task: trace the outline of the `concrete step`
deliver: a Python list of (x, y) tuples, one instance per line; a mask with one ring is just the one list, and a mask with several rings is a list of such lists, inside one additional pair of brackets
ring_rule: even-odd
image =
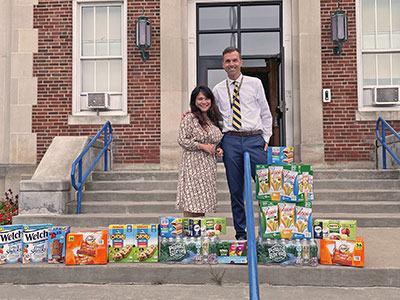
[[(175, 202), (173, 201), (152, 202), (148, 201), (111, 201), (107, 202), (103, 201), (90, 201), (81, 203), (81, 213), (133, 213), (138, 214), (142, 213), (173, 214), (178, 212), (175, 208)], [(380, 203), (372, 201), (355, 201), (351, 202), (341, 201), (313, 201), (313, 212), (316, 213), (324, 212), (329, 213), (340, 213), (344, 212), (349, 213), (400, 213), (400, 201), (388, 201)], [(231, 212), (231, 206), (230, 201), (219, 201), (217, 209), (217, 213), (227, 213)], [(68, 203), (68, 212), (74, 214), (76, 211), (76, 203)], [(258, 210), (258, 205), (257, 201), (254, 201), (254, 210)]]
[[(158, 223), (158, 216), (166, 214), (148, 213), (135, 214), (127, 213), (123, 214), (113, 213), (97, 213), (95, 214), (76, 214), (54, 215), (28, 214), (20, 215), (13, 217), (13, 224), (20, 224), (50, 223), (56, 225), (72, 226), (85, 228), (106, 227), (112, 224), (143, 224)], [(400, 227), (400, 213), (361, 213), (357, 214), (353, 213), (330, 213), (322, 212), (320, 213), (313, 213), (313, 219), (319, 218), (328, 219), (357, 220), (357, 227), (391, 227), (396, 228)], [(229, 211), (224, 213), (210, 213), (206, 216), (225, 217), (227, 218), (227, 225), (232, 225), (232, 217)], [(255, 211), (255, 224), (259, 224), (257, 211)], [(172, 215), (181, 215), (178, 212)]]
[(319, 191), (317, 190), (324, 189), (336, 189), (345, 190), (349, 189), (356, 190), (377, 190), (375, 189), (384, 190), (400, 190), (400, 181), (397, 179), (375, 180), (371, 180), (367, 179), (363, 180), (359, 179), (360, 180), (340, 179), (325, 179), (323, 180), (314, 180), (314, 190)]
[(400, 170), (391, 170), (361, 169), (349, 170), (351, 169), (339, 170), (335, 169), (331, 170), (327, 169), (314, 169), (313, 175), (315, 180), (340, 179), (354, 179), (352, 180), (361, 179), (371, 180), (374, 179), (400, 179)]

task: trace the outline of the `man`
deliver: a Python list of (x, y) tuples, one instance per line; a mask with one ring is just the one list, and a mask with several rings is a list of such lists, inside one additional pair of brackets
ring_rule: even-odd
[(223, 158), (231, 197), (231, 205), (235, 231), (236, 231), (236, 239), (247, 239), (246, 228), (246, 219), (243, 195), (244, 183), (244, 161), (243, 154), (247, 151), (250, 155), (251, 170), (253, 178), (255, 177), (255, 164), (267, 164), (267, 153), (269, 140), (272, 134), (272, 118), (268, 104), (266, 99), (262, 82), (257, 78), (241, 75), (241, 67), (243, 63), (239, 50), (234, 47), (228, 47), (223, 52), (223, 58), (222, 65), (226, 72), (228, 78), (217, 84), (213, 90), (217, 104), (221, 114), (223, 123), (222, 128), (224, 135), (222, 142), (222, 148), (224, 152)]

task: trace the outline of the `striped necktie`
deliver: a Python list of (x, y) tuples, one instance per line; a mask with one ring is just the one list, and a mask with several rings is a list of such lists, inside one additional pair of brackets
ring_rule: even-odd
[(234, 81), (234, 85), (233, 98), (232, 108), (233, 112), (233, 116), (232, 125), (235, 131), (236, 131), (240, 130), (241, 126), (241, 120), (240, 103), (239, 90), (237, 81)]

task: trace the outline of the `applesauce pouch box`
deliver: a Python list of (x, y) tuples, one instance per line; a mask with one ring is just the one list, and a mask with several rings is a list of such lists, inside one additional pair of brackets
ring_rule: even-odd
[(365, 267), (365, 246), (364, 241), (362, 237), (356, 237), (355, 241), (345, 240), (331, 240), (321, 239), (320, 244), (320, 263), (328, 265), (338, 265), (358, 267)]
[(67, 233), (66, 253), (66, 265), (82, 265), (103, 264), (107, 264), (108, 258), (108, 242), (107, 244), (108, 236), (108, 230), (89, 230), (87, 231), (73, 231), (68, 234)]
[(61, 263), (65, 263), (66, 236), (70, 231), (70, 226), (56, 226), (49, 229), (48, 236), (48, 263), (53, 264)]
[(217, 245), (217, 260), (219, 264), (247, 264), (247, 241), (227, 240), (223, 240), (225, 241), (220, 241)]
[(137, 225), (133, 225), (134, 248), (133, 257), (133, 262), (158, 262), (158, 224), (139, 224)]
[(23, 264), (45, 262), (47, 262), (48, 258), (48, 233), (50, 228), (53, 227), (53, 224), (36, 224), (34, 225), (24, 225), (23, 228), (22, 238), (23, 246)]
[(261, 224), (260, 225), (260, 236), (265, 239), (268, 238), (272, 239), (281, 238), (281, 235), (279, 231), (279, 225), (278, 202), (268, 201), (259, 201), (261, 217), (260, 220)]
[(269, 172), (268, 165), (257, 165), (255, 166), (256, 178), (256, 199), (261, 200), (271, 200), (271, 198), (269, 194)]
[(298, 202), (307, 201), (313, 201), (314, 199), (313, 175), (313, 167), (310, 165), (297, 165), (297, 170), (298, 172), (297, 179), (295, 182), (295, 193), (297, 196), (297, 200)]
[(294, 228), (292, 236), (293, 239), (308, 239), (312, 238), (313, 229), (312, 218), (312, 203), (310, 202), (298, 202), (297, 204), (296, 202), (295, 213), (295, 221)]
[(128, 262), (133, 262), (134, 240), (134, 235), (132, 225), (122, 225), (115, 224), (109, 225), (108, 236), (108, 261), (112, 263), (117, 262), (117, 263)]
[(268, 147), (268, 164), (273, 165), (284, 165), (293, 164), (294, 158), (294, 148), (292, 147)]
[(0, 228), (0, 264), (18, 263), (22, 262), (22, 251), (23, 247), (22, 240), (23, 225), (2, 225)]
[(226, 234), (226, 218), (220, 218), (216, 217), (214, 218), (202, 218), (201, 221), (201, 230), (202, 236), (212, 237), (213, 236), (223, 235)]
[(356, 226), (357, 220), (336, 220), (316, 219), (313, 223), (313, 230), (314, 238), (319, 239), (342, 240), (356, 240)]
[(182, 218), (177, 216), (172, 217), (160, 216), (159, 219), (160, 233), (160, 237), (172, 237), (183, 236), (183, 225)]

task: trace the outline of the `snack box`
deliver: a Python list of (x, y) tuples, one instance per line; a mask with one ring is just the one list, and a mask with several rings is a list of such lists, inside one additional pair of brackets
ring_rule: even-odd
[(108, 238), (108, 262), (133, 262), (133, 255), (135, 242), (134, 241), (133, 225), (109, 225)]
[(192, 237), (201, 237), (203, 233), (202, 230), (202, 218), (192, 218), (184, 217), (183, 219), (182, 217), (183, 229), (183, 236)]
[(158, 262), (158, 224), (151, 224), (147, 225), (132, 225), (133, 233), (134, 248), (133, 255), (133, 262)]
[(66, 252), (66, 265), (77, 265), (100, 264), (107, 264), (107, 253), (108, 255), (107, 244), (108, 230), (95, 230), (93, 231), (75, 231), (71, 232), (67, 235)]
[(226, 234), (226, 218), (202, 218), (201, 221), (201, 235), (204, 236), (210, 237), (215, 236), (222, 235)]
[(65, 226), (63, 227), (53, 227), (49, 229), (48, 236), (48, 263), (54, 264), (59, 263), (65, 263), (66, 236), (70, 231), (70, 226)]
[(160, 237), (172, 237), (183, 236), (183, 227), (182, 218), (177, 216), (173, 217), (160, 216), (159, 218), (160, 232)]
[(336, 220), (316, 219), (313, 223), (314, 238), (319, 239), (342, 240), (356, 240), (356, 220)]
[(268, 164), (272, 164), (272, 165), (276, 164), (281, 165), (293, 164), (294, 158), (294, 148), (292, 147), (268, 147)]
[(312, 238), (312, 202), (303, 202), (295, 203), (276, 201), (259, 201), (261, 217), (260, 218), (260, 237), (264, 239), (308, 239)]
[(330, 265), (339, 265), (359, 267), (365, 267), (365, 255), (364, 257), (365, 250), (365, 246), (364, 241), (362, 237), (356, 237), (356, 241), (344, 240), (331, 240), (321, 239), (320, 244), (320, 263)]
[(4, 225), (0, 227), (0, 264), (6, 264), (13, 263), (22, 262), (22, 239), (23, 225)]
[(229, 240), (221, 241), (217, 244), (217, 260), (219, 264), (247, 264), (247, 241)]
[(50, 228), (53, 227), (53, 224), (37, 224), (33, 225), (23, 225), (23, 231), (22, 235), (23, 249), (22, 253), (23, 257), (23, 263), (25, 264), (32, 263), (47, 262), (48, 258), (48, 233)]

